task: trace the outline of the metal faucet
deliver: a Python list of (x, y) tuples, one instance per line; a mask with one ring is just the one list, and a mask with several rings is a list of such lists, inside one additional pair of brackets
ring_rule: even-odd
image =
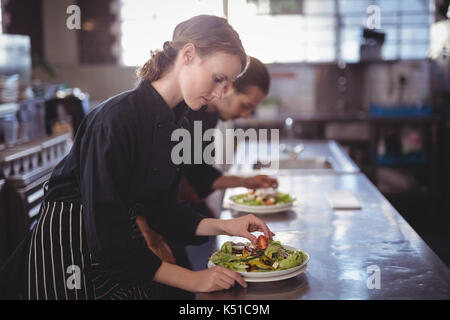
[(287, 117), (285, 120), (285, 128), (287, 133), (288, 143), (289, 148), (291, 148), (293, 144), (294, 133), (293, 130), (293, 120), (291, 117)]
[(294, 135), (293, 124), (293, 120), (290, 116), (285, 119), (285, 128), (288, 140), (287, 145), (282, 144), (280, 147), (281, 151), (284, 152), (288, 153), (291, 158), (296, 158), (304, 149), (304, 145), (302, 144), (298, 144), (294, 146)]

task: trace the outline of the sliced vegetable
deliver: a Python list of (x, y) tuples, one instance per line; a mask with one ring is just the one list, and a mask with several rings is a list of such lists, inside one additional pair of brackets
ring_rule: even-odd
[(264, 235), (260, 235), (257, 239), (256, 243), (257, 247), (261, 250), (265, 250), (267, 248), (268, 244), (268, 240)]
[(264, 255), (270, 258), (271, 259), (277, 259), (280, 255), (280, 248), (276, 246), (271, 245), (265, 250)]
[(275, 269), (270, 265), (267, 265), (262, 262), (259, 259), (255, 259), (248, 262), (250, 266), (255, 266), (261, 269), (271, 270)]

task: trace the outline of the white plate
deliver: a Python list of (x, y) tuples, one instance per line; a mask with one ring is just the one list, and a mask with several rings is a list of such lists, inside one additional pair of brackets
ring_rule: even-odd
[[(262, 282), (277, 281), (285, 279), (296, 276), (302, 272), (306, 269), (309, 258), (309, 254), (305, 252), (307, 258), (302, 263), (302, 264), (296, 267), (288, 269), (278, 271), (258, 272), (236, 272), (243, 276), (246, 281), (253, 282)], [(296, 251), (300, 249), (285, 245), (284, 247), (289, 250)], [(208, 263), (208, 268), (213, 268), (211, 267), (217, 266), (213, 262), (209, 260)]]
[(292, 278), (302, 273), (306, 270), (307, 266), (306, 265), (301, 268), (297, 270), (290, 273), (278, 276), (275, 276), (263, 278), (244, 278), (246, 282), (266, 282), (279, 281), (287, 279)]
[(289, 203), (272, 205), (268, 206), (264, 205), (259, 206), (255, 205), (248, 205), (238, 204), (234, 202), (234, 201), (230, 199), (229, 203), (229, 207), (234, 210), (243, 212), (259, 214), (268, 214), (286, 211), (292, 208), (293, 206), (293, 202)]

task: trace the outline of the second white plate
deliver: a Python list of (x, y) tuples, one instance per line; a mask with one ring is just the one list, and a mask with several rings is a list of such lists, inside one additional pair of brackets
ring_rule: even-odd
[(302, 273), (306, 270), (307, 266), (308, 265), (304, 265), (303, 267), (292, 272), (282, 275), (274, 276), (263, 278), (245, 278), (245, 281), (248, 282), (266, 282), (279, 281), (287, 279), (292, 278)]
[(268, 206), (245, 205), (235, 203), (235, 202), (230, 199), (229, 204), (230, 209), (243, 212), (259, 214), (268, 214), (286, 211), (292, 208), (293, 206), (293, 202), (284, 204), (280, 204)]

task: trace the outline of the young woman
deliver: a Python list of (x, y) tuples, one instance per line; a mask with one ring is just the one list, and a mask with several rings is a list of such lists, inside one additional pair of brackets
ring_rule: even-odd
[[(235, 81), (225, 88), (222, 98), (211, 101), (199, 110), (189, 109), (186, 115), (191, 135), (195, 137), (193, 126), (194, 121), (201, 121), (203, 134), (208, 129), (215, 128), (220, 118), (224, 121), (240, 118), (247, 118), (250, 114), (262, 101), (267, 96), (270, 85), (270, 77), (266, 66), (260, 61), (253, 57), (249, 57), (249, 61), (244, 73), (238, 77)], [(193, 208), (209, 217), (214, 216), (202, 200), (215, 190), (237, 187), (245, 187), (251, 189), (272, 187), (277, 188), (278, 184), (277, 180), (266, 175), (260, 175), (245, 177), (225, 174), (213, 166), (205, 163), (197, 164), (183, 165), (179, 188), (179, 199), (187, 200)], [(163, 260), (189, 267), (190, 263), (184, 247), (172, 242), (167, 243), (163, 238), (149, 227), (144, 217), (137, 217), (137, 223), (149, 247)]]
[(229, 220), (208, 219), (176, 201), (179, 169), (171, 160), (171, 132), (181, 126), (184, 117), (176, 114), (174, 108), (183, 104), (194, 110), (216, 98), (220, 98), (226, 86), (244, 70), (247, 59), (238, 35), (224, 18), (201, 15), (180, 23), (174, 30), (172, 41), (164, 43), (164, 50), (152, 53), (151, 59), (140, 69), (141, 82), (137, 88), (108, 99), (89, 114), (78, 129), (72, 149), (68, 155), (53, 171), (38, 222), (4, 269), (2, 277), (17, 275), (18, 270), (23, 270), (26, 284), (21, 287), (9, 280), (9, 290), (16, 290), (21, 297), (32, 299), (131, 299), (158, 298), (155, 282), (193, 292), (204, 292), (228, 288), (236, 283), (246, 287), (245, 281), (235, 272), (219, 267), (195, 272), (162, 260), (152, 251), (148, 249), (141, 237), (136, 235), (136, 216), (145, 216), (150, 227), (165, 238), (184, 244), (199, 242), (202, 236), (223, 234), (242, 236), (254, 241), (253, 231), (261, 231), (269, 238), (273, 235), (261, 220), (251, 215)]

